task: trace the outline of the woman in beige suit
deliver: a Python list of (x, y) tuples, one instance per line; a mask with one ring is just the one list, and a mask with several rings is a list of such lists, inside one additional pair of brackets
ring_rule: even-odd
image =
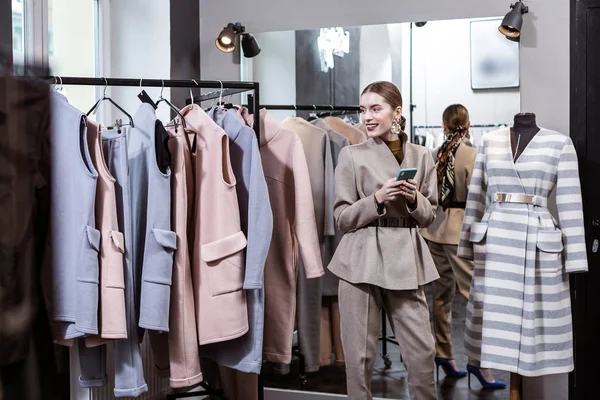
[[(448, 377), (461, 378), (467, 375), (467, 371), (458, 369), (452, 352), (451, 329), (452, 303), (457, 289), (468, 300), (474, 263), (471, 261), (457, 257), (457, 247), (459, 240), (470, 181), (477, 152), (469, 141), (469, 132), (470, 124), (468, 111), (461, 103), (447, 106), (443, 114), (443, 127), (446, 139), (436, 154), (436, 167), (438, 187), (438, 210), (436, 219), (430, 226), (422, 230), (422, 235), (426, 240), (441, 278), (432, 283), (434, 301), (433, 308), (433, 317), (436, 345), (436, 355), (435, 362), (439, 372), (440, 365)], [(485, 388), (501, 388), (505, 386), (501, 381), (494, 381), (490, 370), (481, 370), (483, 376), (487, 382), (482, 382)], [(478, 367), (477, 361), (469, 360), (471, 367)]]
[[(429, 321), (429, 312), (422, 286), (438, 278), (433, 261), (417, 228), (429, 226), (434, 219), (437, 206), (437, 184), (433, 160), (428, 149), (409, 143), (402, 129), (402, 97), (397, 87), (389, 82), (376, 82), (366, 87), (361, 96), (361, 114), (370, 138), (363, 143), (346, 147), (340, 152), (335, 178), (336, 190), (334, 213), (337, 226), (344, 235), (329, 266), (330, 270), (341, 279), (339, 289), (342, 341), (346, 362), (348, 399), (372, 400), (371, 381), (379, 334), (381, 308), (385, 309), (398, 341), (408, 373), (408, 385), (411, 399), (427, 400), (436, 398), (433, 371), (435, 349)], [(406, 181), (395, 181), (400, 168), (417, 168), (416, 178)]]

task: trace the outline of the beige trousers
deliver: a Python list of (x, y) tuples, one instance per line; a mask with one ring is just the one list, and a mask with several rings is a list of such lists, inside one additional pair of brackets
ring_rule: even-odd
[(453, 359), (451, 336), (452, 308), (457, 286), (462, 295), (467, 299), (469, 298), (470, 287), (474, 262), (457, 257), (457, 246), (438, 243), (427, 241), (430, 251), (439, 274), (440, 278), (432, 282), (432, 289), (434, 302), (433, 307), (433, 317), (436, 342), (436, 352), (438, 357), (449, 359)]
[(408, 374), (408, 386), (410, 398), (414, 400), (436, 400), (434, 380), (434, 363), (435, 349), (429, 321), (429, 312), (423, 288), (412, 290), (392, 291), (368, 284), (352, 284), (340, 279), (339, 290), (339, 298), (343, 349), (346, 359), (347, 390), (349, 400), (372, 400), (371, 383), (373, 368), (376, 355), (381, 323), (380, 317), (382, 306), (386, 311), (388, 318), (393, 327)]
[(335, 353), (335, 364), (342, 366), (345, 362), (343, 348), (341, 340), (341, 335), (340, 316), (338, 296), (324, 296), (322, 300), (320, 330), (320, 366), (326, 366), (331, 364), (331, 354)]

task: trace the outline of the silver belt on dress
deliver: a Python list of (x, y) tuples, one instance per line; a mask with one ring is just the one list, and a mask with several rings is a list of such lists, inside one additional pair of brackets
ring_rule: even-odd
[(539, 196), (523, 194), (519, 193), (507, 193), (497, 192), (494, 197), (494, 201), (500, 203), (512, 203), (529, 204), (541, 207), (547, 207), (548, 202), (547, 198)]

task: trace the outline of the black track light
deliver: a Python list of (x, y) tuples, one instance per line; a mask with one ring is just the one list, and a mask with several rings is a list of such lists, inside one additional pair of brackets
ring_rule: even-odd
[(254, 57), (259, 54), (261, 50), (259, 45), (255, 38), (250, 34), (245, 32), (245, 27), (239, 23), (229, 23), (221, 32), (215, 42), (217, 48), (223, 52), (230, 53), (234, 51), (236, 44), (235, 44), (237, 35), (241, 35), (241, 46), (245, 57), (250, 58)]
[(528, 7), (524, 5), (521, 1), (517, 1), (515, 4), (511, 4), (511, 10), (507, 13), (499, 27), (499, 31), (504, 35), (510, 40), (515, 41), (519, 41), (522, 26), (523, 22), (523, 14), (528, 13)]

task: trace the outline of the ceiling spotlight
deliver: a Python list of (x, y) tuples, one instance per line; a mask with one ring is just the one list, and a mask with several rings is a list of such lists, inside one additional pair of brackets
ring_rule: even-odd
[(514, 41), (518, 41), (520, 37), (523, 20), (523, 14), (528, 13), (528, 7), (524, 5), (521, 1), (517, 1), (515, 4), (511, 4), (511, 10), (507, 13), (498, 29), (504, 35), (510, 40)]
[(250, 58), (254, 57), (260, 53), (261, 49), (255, 38), (250, 34), (245, 32), (245, 27), (238, 23), (229, 23), (221, 32), (215, 42), (217, 48), (221, 51), (227, 53), (233, 52), (235, 48), (235, 43), (237, 35), (241, 35), (241, 46), (245, 57)]

